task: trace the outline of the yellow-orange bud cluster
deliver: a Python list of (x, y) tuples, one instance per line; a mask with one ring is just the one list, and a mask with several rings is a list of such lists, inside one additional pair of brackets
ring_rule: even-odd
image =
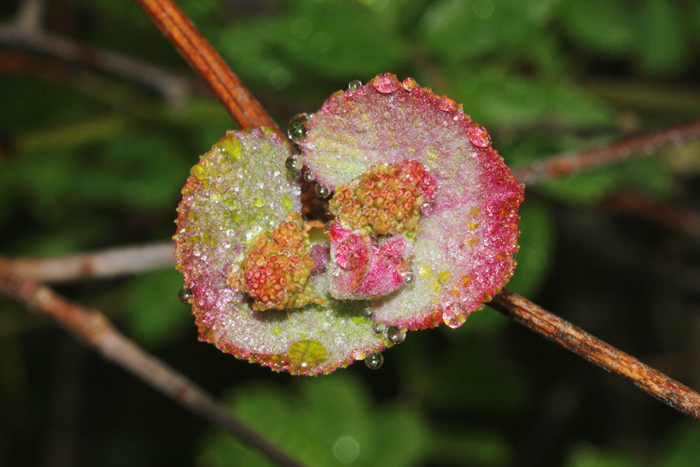
[(308, 234), (302, 229), (299, 213), (293, 213), (288, 220), (282, 221), (277, 229), (263, 233), (253, 242), (240, 266), (229, 274), (226, 283), (254, 299), (252, 308), (257, 311), (273, 309), (299, 308), (315, 300), (315, 295), (312, 289), (306, 285), (314, 263), (310, 255), (310, 243)]
[(331, 212), (336, 215), (343, 226), (353, 229), (364, 229), (373, 234), (390, 235), (401, 233), (412, 233), (417, 231), (420, 208), (434, 196), (436, 185), (435, 180), (425, 172), (423, 165), (415, 161), (406, 161), (395, 164), (382, 164), (371, 167), (368, 171), (346, 185), (339, 185), (329, 203)]

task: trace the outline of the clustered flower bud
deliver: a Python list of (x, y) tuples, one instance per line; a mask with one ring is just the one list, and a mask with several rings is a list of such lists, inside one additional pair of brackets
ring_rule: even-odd
[(314, 291), (306, 284), (315, 263), (310, 254), (310, 243), (308, 234), (302, 228), (299, 213), (288, 216), (288, 220), (282, 221), (277, 229), (260, 234), (249, 249), (239, 268), (232, 271), (227, 279), (227, 284), (255, 299), (251, 307), (257, 311), (275, 309), (298, 308), (317, 300)]
[(370, 234), (381, 235), (394, 235), (400, 233), (411, 234), (417, 231), (421, 207), (435, 196), (436, 182), (425, 170), (421, 163), (414, 161), (404, 161), (396, 164), (380, 164), (372, 167), (366, 172), (346, 185), (339, 185), (329, 204), (331, 212), (336, 215), (342, 225), (352, 229), (366, 229)]

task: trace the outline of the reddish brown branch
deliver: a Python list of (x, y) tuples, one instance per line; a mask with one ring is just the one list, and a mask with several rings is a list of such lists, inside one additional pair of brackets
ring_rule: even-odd
[(524, 298), (508, 290), (504, 289), (501, 293), (495, 296), (491, 304), (496, 310), (533, 331), (602, 368), (633, 384), (643, 391), (672, 407), (700, 421), (700, 394), (597, 338), (566, 321), (550, 313)]
[(158, 390), (206, 420), (219, 426), (248, 445), (256, 449), (277, 465), (288, 467), (300, 467), (300, 464), (290, 458), (260, 435), (233, 416), (222, 406), (200, 388), (161, 361), (147, 353), (116, 330), (112, 325), (101, 313), (70, 302), (56, 294), (52, 290), (33, 279), (26, 279), (16, 275), (4, 260), (0, 258), (0, 292), (5, 294), (25, 304), (30, 308), (48, 315), (77, 336), (82, 341), (99, 352), (106, 358), (130, 371)]
[(145, 12), (164, 35), (207, 83), (217, 97), (236, 120), (242, 128), (266, 126), (272, 128), (284, 138), (284, 135), (274, 122), (248, 90), (244, 87), (238, 78), (209, 43), (175, 4), (170, 0), (134, 0)]
[(615, 142), (611, 144), (596, 148), (552, 157), (547, 159), (534, 162), (528, 166), (513, 170), (513, 173), (519, 182), (532, 185), (554, 178), (561, 177), (580, 170), (615, 163), (634, 156), (649, 155), (663, 148), (673, 145), (678, 145), (696, 139), (700, 139), (700, 120), (688, 124)]
[(48, 282), (59, 282), (99, 278), (108, 278), (127, 274), (131, 274), (166, 267), (174, 267), (174, 242), (165, 242), (149, 245), (135, 246), (109, 249), (90, 253), (83, 253), (61, 257), (11, 260), (6, 263), (13, 273), (25, 277)]

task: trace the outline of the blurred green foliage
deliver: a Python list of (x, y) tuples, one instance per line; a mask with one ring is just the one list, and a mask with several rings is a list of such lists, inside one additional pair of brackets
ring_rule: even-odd
[[(258, 384), (244, 388), (237, 388), (231, 404), (232, 411), (251, 426), (264, 433), (279, 446), (309, 467), (336, 466), (344, 465), (400, 467), (419, 463), (432, 443), (425, 422), (416, 412), (405, 407), (374, 407), (366, 390), (360, 382), (344, 374), (331, 378), (305, 378), (297, 383), (298, 394), (290, 388), (283, 391), (269, 384)], [(200, 461), (201, 466), (222, 467), (246, 465), (253, 467), (274, 465), (258, 453), (220, 432), (206, 440)]]
[[(408, 77), (464, 104), (465, 111), (491, 131), (495, 146), (513, 168), (549, 156), (609, 142), (630, 132), (647, 131), (700, 115), (700, 0), (624, 0), (178, 0), (179, 4), (282, 126), (295, 112), (314, 112), (333, 91), (385, 71)], [(296, 381), (222, 356), (196, 342), (190, 311), (175, 299), (182, 280), (175, 271), (159, 271), (97, 285), (69, 286), (62, 290), (74, 300), (100, 306), (132, 337), (185, 369), (214, 391), (234, 386), (230, 399), (233, 411), (309, 465), (524, 465), (522, 458), (537, 459), (530, 465), (567, 465), (573, 467), (649, 465), (634, 452), (643, 443), (662, 467), (696, 466), (700, 442), (696, 425), (682, 425), (665, 412), (643, 419), (649, 435), (607, 418), (618, 412), (597, 409), (635, 404), (647, 411), (657, 410), (656, 401), (629, 402), (614, 398), (634, 390), (599, 390), (607, 376), (577, 368), (566, 381), (593, 393), (575, 398), (569, 415), (550, 415), (551, 393), (557, 395), (570, 363), (545, 342), (542, 348), (518, 334), (504, 317), (488, 309), (473, 315), (461, 329), (410, 333), (405, 343), (387, 352), (384, 368), (372, 375), (358, 364), (333, 376)], [(193, 89), (180, 100), (162, 99), (162, 92), (100, 72), (54, 62), (50, 73), (12, 67), (8, 60), (0, 80), (0, 254), (8, 256), (54, 255), (169, 238), (174, 228), (175, 209), (190, 166), (234, 123), (217, 102)], [(521, 210), (519, 266), (510, 286), (521, 294), (569, 309), (552, 290), (561, 288), (560, 276), (582, 265), (561, 264), (560, 252), (568, 249), (566, 212), (597, 208), (598, 203), (619, 190), (634, 190), (656, 199), (673, 199), (684, 193), (677, 172), (698, 172), (699, 152), (676, 149), (663, 158), (644, 158), (555, 180), (529, 191)], [(91, 381), (86, 405), (95, 414), (80, 431), (79, 465), (94, 465), (120, 451), (132, 466), (146, 465), (167, 451), (169, 465), (267, 465), (262, 458), (219, 433), (209, 432), (197, 446), (197, 433), (158, 420), (172, 416), (170, 404), (155, 413), (157, 402), (139, 394), (147, 389), (123, 387), (121, 372), (101, 386)], [(47, 424), (52, 368), (44, 356), (54, 354), (54, 344), (37, 318), (18, 314), (18, 307), (0, 300), (0, 420), (0, 457), (15, 465), (37, 464), (44, 428), (24, 421), (25, 411)], [(53, 31), (187, 74), (187, 66), (134, 3), (128, 0), (50, 0), (46, 26)], [(651, 330), (638, 345), (644, 355), (684, 351), (665, 347)], [(637, 279), (635, 263), (622, 273), (615, 270), (615, 290)], [(0, 3), (0, 21), (10, 21), (20, 5), (19, 0)], [(581, 281), (574, 284), (600, 307), (607, 301)], [(647, 320), (634, 302), (629, 313), (641, 329)], [(625, 322), (624, 301), (615, 297), (617, 318)], [(634, 254), (637, 258), (649, 255), (648, 241)], [(130, 427), (132, 416), (143, 428), (136, 434)], [(607, 236), (590, 241), (607, 246)], [(609, 335), (625, 339), (614, 327)], [(603, 423), (617, 424), (617, 433)]]

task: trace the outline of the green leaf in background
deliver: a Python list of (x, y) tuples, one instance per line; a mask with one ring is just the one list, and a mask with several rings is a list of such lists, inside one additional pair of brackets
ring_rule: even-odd
[(570, 0), (562, 3), (563, 11), (562, 19), (564, 28), (575, 41), (595, 51), (607, 53), (612, 55), (626, 53), (633, 45), (637, 39), (637, 33), (631, 12), (631, 5), (623, 0)]
[(550, 123), (567, 128), (610, 126), (614, 120), (614, 114), (609, 106), (589, 93), (571, 84), (559, 79), (543, 79), (514, 75), (507, 67), (500, 65), (478, 67), (463, 67), (456, 69), (448, 75), (454, 87), (450, 89), (450, 95), (456, 100), (464, 105), (465, 112), (470, 114), (477, 121), (486, 125), (500, 127), (534, 126), (540, 123)]
[(667, 437), (665, 451), (662, 455), (658, 465), (660, 467), (693, 467), (697, 466), (700, 455), (700, 426), (697, 422), (689, 421), (685, 421), (670, 432)]
[(507, 287), (517, 293), (526, 297), (536, 297), (548, 276), (548, 269), (550, 258), (554, 250), (552, 224), (548, 210), (544, 205), (534, 202), (523, 204), (519, 211), (521, 218), (519, 225), (521, 233), (518, 242), (521, 247), (516, 257), (518, 265), (512, 278)]
[(684, 67), (687, 63), (688, 50), (684, 35), (684, 28), (678, 26), (683, 23), (682, 15), (673, 2), (662, 0), (646, 0), (642, 8), (640, 20), (641, 24), (640, 30), (639, 52), (641, 64), (644, 70), (655, 74), (676, 71)]
[(232, 65), (241, 79), (257, 87), (265, 87), (275, 89), (284, 89), (300, 79), (297, 72), (279, 53), (275, 54), (272, 46), (275, 30), (279, 27), (277, 19), (261, 19), (255, 18), (222, 30), (217, 41), (219, 51)]
[(589, 444), (580, 444), (572, 449), (566, 463), (566, 467), (639, 467), (643, 466), (630, 455), (623, 452), (610, 452), (601, 450)]
[(493, 344), (497, 341), (489, 340), (491, 336), (480, 336), (469, 339), (465, 337), (469, 332), (470, 321), (480, 315), (500, 315), (488, 307), (473, 314), (459, 330), (440, 330), (445, 334), (449, 334), (454, 346), (449, 352), (444, 350), (442, 355), (432, 363), (433, 381), (450, 381), (450, 384), (431, 384), (426, 399), (428, 407), (451, 411), (458, 410), (472, 410), (502, 412), (516, 411), (527, 404), (532, 396), (530, 385), (520, 370)]
[(222, 53), (232, 61), (239, 72), (254, 83), (280, 90), (292, 85), (302, 85), (305, 77), (298, 71), (304, 69), (323, 77), (334, 79), (351, 79), (357, 77), (372, 77), (379, 71), (396, 69), (408, 59), (409, 48), (407, 42), (394, 30), (379, 18), (371, 9), (360, 3), (335, 0), (322, 1), (304, 0), (295, 3), (294, 11), (280, 16), (245, 22), (226, 29), (218, 41)]
[[(296, 391), (289, 389), (284, 390), (271, 384), (258, 384), (237, 389), (229, 405), (235, 414), (303, 464), (312, 467), (339, 466), (343, 465), (396, 467), (420, 465), (430, 444), (429, 435), (420, 416), (415, 412), (400, 406), (373, 406), (362, 384), (347, 374), (335, 374), (329, 377), (297, 380)], [(268, 460), (220, 431), (207, 437), (197, 464), (202, 467), (259, 467), (272, 465)]]
[(478, 430), (470, 430), (465, 432), (461, 429), (450, 429), (446, 427), (441, 427), (441, 431), (437, 434), (430, 457), (435, 462), (447, 465), (456, 465), (501, 466), (511, 465), (513, 458), (513, 449), (505, 437), (495, 432)]
[(530, 41), (538, 42), (536, 37), (550, 34), (545, 28), (557, 0), (537, 1), (532, 0), (515, 2), (482, 0), (469, 1), (459, 0), (443, 0), (433, 4), (422, 19), (420, 29), (422, 40), (427, 48), (448, 63), (456, 63), (484, 58), (497, 58), (505, 54), (510, 55), (525, 55)]
[(164, 345), (175, 339), (184, 331), (192, 328), (192, 319), (190, 308), (182, 304), (178, 299), (178, 292), (182, 286), (182, 277), (180, 273), (174, 270), (167, 270), (148, 273), (130, 280), (125, 293), (126, 300), (125, 304), (130, 330), (130, 334), (135, 336), (142, 342), (151, 346)]
[(598, 201), (615, 191), (621, 189), (636, 189), (651, 196), (659, 196), (668, 194), (674, 185), (673, 176), (668, 166), (658, 158), (643, 158), (612, 166), (582, 172), (559, 179), (551, 180), (542, 185), (540, 189), (556, 197), (569, 202), (580, 203), (592, 203)]
[(275, 30), (274, 43), (287, 59), (305, 67), (321, 76), (344, 79), (357, 76), (369, 78), (381, 71), (396, 70), (407, 60), (409, 49), (407, 42), (394, 30), (387, 28), (371, 10), (359, 2), (353, 2), (342, 0), (327, 0), (320, 2), (313, 0), (300, 0), (296, 5), (295, 17), (285, 18)]

